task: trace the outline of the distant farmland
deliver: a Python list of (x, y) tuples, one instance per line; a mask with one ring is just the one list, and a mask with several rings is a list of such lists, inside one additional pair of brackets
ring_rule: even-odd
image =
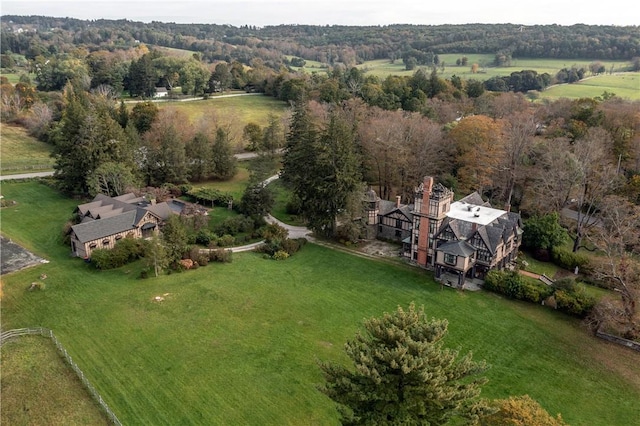
[(577, 83), (557, 85), (549, 88), (540, 94), (542, 98), (550, 98), (554, 99), (563, 97), (568, 98), (593, 97), (602, 96), (605, 91), (616, 95), (621, 98), (633, 100), (640, 100), (640, 72), (630, 72), (618, 74), (597, 76), (585, 79)]

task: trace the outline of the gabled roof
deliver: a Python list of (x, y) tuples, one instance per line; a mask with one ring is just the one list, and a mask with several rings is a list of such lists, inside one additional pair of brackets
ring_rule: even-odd
[(113, 235), (118, 233), (125, 232), (129, 230), (135, 229), (136, 210), (132, 210), (119, 215), (97, 220), (82, 223), (72, 226), (72, 231), (80, 242), (84, 243)]
[(163, 220), (167, 220), (171, 214), (176, 214), (165, 201), (154, 205), (150, 205), (145, 208), (148, 211), (154, 214), (158, 217)]
[(453, 255), (457, 256), (468, 257), (472, 256), (475, 252), (475, 248), (473, 247), (465, 241), (449, 241), (437, 247), (437, 251), (440, 251), (444, 253)]
[(412, 207), (404, 204), (401, 204), (399, 208), (396, 203), (391, 201), (385, 200), (380, 200), (379, 205), (379, 216), (387, 216), (396, 211), (400, 212), (400, 213), (406, 217), (408, 221), (412, 221), (413, 214)]

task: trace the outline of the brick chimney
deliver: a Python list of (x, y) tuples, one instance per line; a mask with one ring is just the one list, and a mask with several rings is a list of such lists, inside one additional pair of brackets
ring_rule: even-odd
[(399, 196), (396, 196), (396, 208), (400, 208), (401, 204), (401, 196), (397, 195)]

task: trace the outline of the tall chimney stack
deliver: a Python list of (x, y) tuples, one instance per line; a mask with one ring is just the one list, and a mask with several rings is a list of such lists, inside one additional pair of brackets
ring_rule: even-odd
[(400, 208), (401, 202), (401, 196), (397, 195), (399, 196), (396, 196), (396, 208)]

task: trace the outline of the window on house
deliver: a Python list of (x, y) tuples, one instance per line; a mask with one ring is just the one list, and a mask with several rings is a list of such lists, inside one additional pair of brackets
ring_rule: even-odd
[(452, 265), (456, 265), (457, 261), (457, 256), (453, 255), (454, 254), (445, 253), (444, 256), (444, 260), (446, 264)]
[(396, 219), (396, 222), (395, 227), (401, 229), (402, 229), (402, 220), (398, 219)]
[(116, 242), (117, 241), (123, 238), (122, 235), (119, 235), (115, 237)]
[(102, 242), (103, 247), (104, 245), (108, 245), (109, 244), (109, 240), (108, 239), (104, 239)]
[(93, 249), (97, 247), (97, 244), (95, 243), (93, 243), (89, 245), (89, 248)]

